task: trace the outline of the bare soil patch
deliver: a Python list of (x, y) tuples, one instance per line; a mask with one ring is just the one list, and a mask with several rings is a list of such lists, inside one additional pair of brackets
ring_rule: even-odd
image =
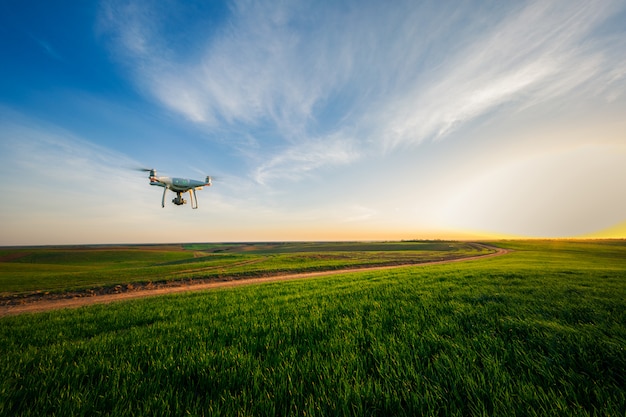
[(30, 252), (17, 252), (15, 253), (11, 253), (6, 255), (0, 256), (0, 262), (9, 262), (26, 256), (30, 254)]

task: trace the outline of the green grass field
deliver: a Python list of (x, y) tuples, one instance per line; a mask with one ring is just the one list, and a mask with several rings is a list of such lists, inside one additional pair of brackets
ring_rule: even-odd
[[(183, 294), (0, 319), (0, 416), (72, 415), (453, 415), (624, 416), (626, 401), (626, 242), (508, 242), (496, 243), (515, 251), (502, 257), (460, 263), (424, 266), (411, 266), (380, 272), (356, 272), (329, 277)], [(185, 267), (183, 258), (166, 261)]]
[(251, 277), (268, 274), (304, 272), (342, 268), (403, 263), (416, 263), (434, 260), (458, 258), (490, 253), (490, 249), (469, 243), (459, 242), (343, 242), (333, 243), (297, 242), (293, 243), (222, 244), (155, 245), (151, 246), (54, 248), (17, 248), (0, 250), (0, 295), (41, 291), (63, 291), (105, 286), (196, 278), (236, 277)]

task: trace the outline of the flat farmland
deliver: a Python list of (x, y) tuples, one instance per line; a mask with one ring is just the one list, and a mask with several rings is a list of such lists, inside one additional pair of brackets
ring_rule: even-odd
[(121, 285), (197, 279), (211, 279), (252, 277), (273, 274), (307, 272), (347, 268), (421, 263), (491, 254), (495, 249), (480, 244), (463, 242), (342, 242), (327, 243), (307, 242), (283, 243), (186, 244), (182, 245), (53, 247), (0, 249), (0, 296), (33, 292), (54, 292)]
[[(623, 415), (626, 403), (626, 243), (621, 241), (509, 241), (491, 243), (512, 251), (503, 256), (445, 264), (408, 265), (382, 271), (357, 270), (326, 277), (170, 295), (88, 307), (0, 318), (0, 415), (532, 415)], [(133, 256), (126, 260), (126, 269), (154, 268), (168, 277), (177, 271), (157, 268), (213, 268), (195, 259), (218, 254), (239, 257), (231, 262), (257, 261), (234, 267), (247, 269), (265, 262), (277, 271), (338, 267), (333, 261), (343, 254), (347, 264), (388, 263), (391, 250), (317, 249), (284, 253), (274, 247), (215, 247), (197, 245), (186, 248), (169, 248), (172, 257), (155, 266), (149, 254), (142, 254), (147, 265), (132, 265)], [(431, 261), (449, 252), (489, 253), (487, 246), (456, 243), (427, 242), (437, 246), (424, 249)], [(123, 279), (131, 275), (127, 270), (118, 272)], [(89, 258), (84, 265), (93, 267), (95, 261)], [(13, 249), (0, 255), (10, 259)]]

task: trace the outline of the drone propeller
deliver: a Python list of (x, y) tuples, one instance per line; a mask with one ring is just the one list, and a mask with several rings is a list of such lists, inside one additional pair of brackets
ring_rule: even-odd
[(137, 167), (135, 167), (130, 169), (141, 172), (145, 172), (149, 173), (150, 177), (158, 175), (156, 174), (156, 170), (151, 168)]
[[(149, 172), (151, 176), (156, 176), (156, 169), (150, 168), (139, 167), (135, 167), (130, 169), (141, 172)], [(207, 185), (210, 185), (212, 181), (217, 180), (218, 182), (222, 182), (222, 177), (220, 176), (206, 176), (205, 179)]]

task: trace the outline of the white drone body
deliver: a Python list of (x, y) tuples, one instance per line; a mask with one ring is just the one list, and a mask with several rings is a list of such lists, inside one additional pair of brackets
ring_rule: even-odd
[(212, 185), (212, 181), (210, 176), (206, 177), (205, 181), (182, 178), (172, 178), (165, 176), (157, 176), (156, 170), (152, 169), (142, 169), (142, 170), (150, 173), (149, 175), (150, 185), (163, 187), (162, 206), (163, 208), (165, 205), (165, 196), (168, 189), (176, 193), (177, 196), (171, 202), (178, 206), (188, 203), (181, 195), (182, 193), (189, 192), (192, 209), (198, 209), (198, 201), (196, 195), (196, 190), (201, 190), (203, 187)]

